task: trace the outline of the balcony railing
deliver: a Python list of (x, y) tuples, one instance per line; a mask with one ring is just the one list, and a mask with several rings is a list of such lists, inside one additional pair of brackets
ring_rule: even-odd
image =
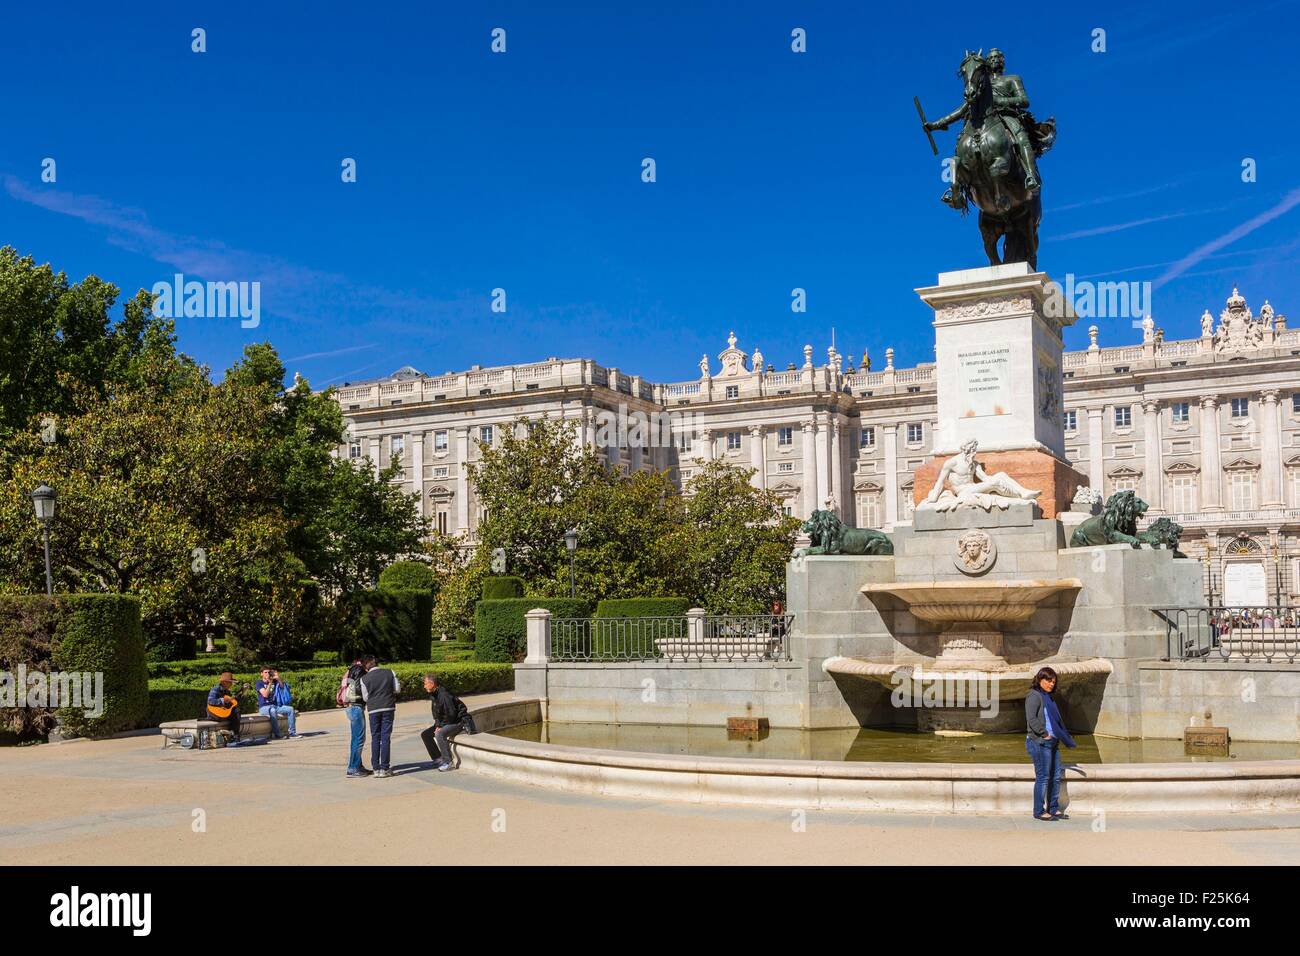
[(1256, 605), (1232, 607), (1174, 607), (1153, 609), (1164, 622), (1167, 630), (1167, 660), (1231, 661), (1294, 664), (1300, 655), (1300, 608), (1282, 605)]

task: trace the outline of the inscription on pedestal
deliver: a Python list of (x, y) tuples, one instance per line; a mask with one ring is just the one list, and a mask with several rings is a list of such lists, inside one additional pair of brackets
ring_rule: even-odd
[(1012, 351), (1008, 345), (961, 349), (957, 352), (958, 374), (963, 403), (962, 417), (978, 417), (1010, 414), (1010, 384), (1009, 365)]

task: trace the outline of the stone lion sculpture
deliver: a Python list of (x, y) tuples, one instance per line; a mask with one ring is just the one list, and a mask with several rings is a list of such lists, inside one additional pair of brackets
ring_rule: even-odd
[(1175, 557), (1187, 557), (1178, 550), (1179, 540), (1184, 528), (1166, 516), (1155, 519), (1144, 531), (1137, 534), (1137, 538), (1142, 542), (1157, 548), (1172, 550)]
[(800, 550), (800, 554), (821, 555), (893, 555), (893, 546), (888, 536), (876, 529), (846, 527), (833, 511), (815, 510), (812, 515), (802, 526), (802, 531), (810, 536), (812, 543), (810, 547)]
[(1137, 522), (1146, 512), (1148, 505), (1131, 490), (1115, 492), (1106, 500), (1101, 513), (1086, 520), (1075, 529), (1070, 540), (1070, 547), (1085, 547), (1124, 543), (1136, 548), (1143, 543), (1137, 535)]

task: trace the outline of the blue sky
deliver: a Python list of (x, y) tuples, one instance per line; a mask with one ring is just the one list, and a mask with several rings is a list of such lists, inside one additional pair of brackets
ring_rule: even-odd
[[(660, 382), (694, 378), (701, 353), (718, 354), (729, 331), (781, 368), (811, 342), (821, 362), (833, 328), (842, 351), (869, 348), (878, 369), (889, 345), (902, 366), (933, 358), (931, 316), (912, 291), (943, 271), (984, 265), (976, 224), (940, 205), (940, 167), (917, 124), (914, 93), (934, 117), (960, 104), (956, 67), (965, 49), (998, 45), (1025, 81), (1037, 117), (1056, 116), (1059, 142), (1040, 162), (1045, 184), (1040, 267), (1053, 275), (1155, 282), (1152, 314), (1170, 338), (1193, 337), (1205, 307), (1217, 313), (1235, 283), (1257, 311), (1265, 298), (1300, 325), (1300, 140), (1293, 108), (1300, 81), (1300, 6), (1289, 2), (1090, 4), (1076, 12), (1041, 4), (992, 27), (965, 6), (840, 3), (261, 3), (164, 2), (13, 5), (7, 12), (0, 71), (7, 93), (0, 147), (0, 240), (79, 279), (93, 272), (133, 292), (179, 272), (197, 280), (262, 282), (261, 326), (248, 330), (232, 319), (178, 319), (181, 347), (220, 371), (251, 341), (272, 340), (289, 364), (317, 385), (380, 375), (408, 363), (428, 372), (580, 354)], [(1100, 320), (1103, 345), (1137, 340), (1129, 319)], [(807, 289), (807, 313), (790, 312), (792, 288)], [(191, 53), (191, 28), (207, 30), (207, 53)], [(807, 54), (790, 51), (792, 28), (807, 30)], [(357, 159), (357, 183), (341, 182), (342, 158)], [(494, 27), (507, 30), (507, 53), (489, 51)], [(1084, 321), (1066, 333), (1069, 348), (1087, 344)], [(656, 159), (657, 183), (640, 181), (642, 158)], [(495, 287), (507, 290), (507, 314), (489, 310)], [(41, 182), (43, 158), (57, 160), (57, 182)], [(1257, 182), (1242, 182), (1242, 159), (1256, 160)], [(1106, 30), (1106, 53), (1091, 52), (1093, 29)], [(937, 138), (950, 151), (955, 130)]]

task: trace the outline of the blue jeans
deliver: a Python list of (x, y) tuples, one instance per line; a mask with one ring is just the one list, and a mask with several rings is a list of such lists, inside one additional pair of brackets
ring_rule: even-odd
[(395, 711), (389, 710), (369, 715), (370, 729), (372, 737), (371, 742), (372, 770), (389, 770), (390, 746), (390, 740), (395, 718)]
[(271, 735), (273, 739), (279, 737), (278, 716), (286, 716), (288, 720), (288, 733), (293, 736), (296, 732), (296, 715), (293, 707), (286, 705), (264, 705), (258, 708), (261, 714), (270, 718), (271, 722)]
[(1045, 811), (1051, 814), (1059, 813), (1059, 792), (1063, 769), (1060, 759), (1058, 739), (1041, 742), (1026, 736), (1026, 749), (1033, 762), (1035, 773), (1033, 816), (1039, 816)]
[(351, 733), (348, 772), (357, 772), (363, 769), (362, 754), (366, 731), (365, 727), (364, 710), (359, 704), (345, 708), (345, 712), (350, 722)]

